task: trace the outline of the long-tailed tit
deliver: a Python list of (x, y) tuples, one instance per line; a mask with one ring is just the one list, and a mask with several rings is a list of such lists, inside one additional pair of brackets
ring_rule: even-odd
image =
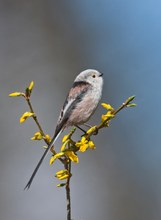
[(42, 162), (46, 155), (53, 145), (60, 134), (66, 127), (71, 126), (77, 126), (83, 124), (89, 120), (89, 119), (96, 109), (101, 98), (102, 94), (103, 80), (102, 76), (103, 74), (93, 69), (87, 69), (79, 74), (76, 78), (73, 85), (68, 94), (62, 109), (60, 113), (54, 135), (48, 147), (45, 151), (39, 162), (36, 167), (29, 181), (25, 187), (25, 189), (30, 187), (31, 184)]

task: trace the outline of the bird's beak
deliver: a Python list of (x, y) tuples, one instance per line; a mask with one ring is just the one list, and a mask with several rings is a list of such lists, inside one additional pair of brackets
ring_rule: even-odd
[(100, 73), (99, 77), (102, 77), (103, 75), (103, 73)]

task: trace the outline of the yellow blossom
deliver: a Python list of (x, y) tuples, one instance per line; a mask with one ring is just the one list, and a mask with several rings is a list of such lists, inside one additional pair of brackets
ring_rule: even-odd
[(46, 133), (45, 138), (48, 142), (51, 142), (51, 138), (49, 134), (47, 134)]
[(53, 164), (54, 161), (58, 158), (62, 157), (64, 154), (64, 152), (61, 152), (56, 154), (52, 156), (51, 155), (50, 161), (49, 163), (51, 164), (49, 165)]
[(14, 92), (9, 94), (10, 97), (14, 97), (23, 95), (23, 93), (19, 92)]
[(70, 135), (68, 134), (69, 135), (65, 135), (62, 140), (62, 143), (66, 142), (69, 138)]
[(106, 121), (108, 119), (107, 115), (102, 115), (101, 119), (102, 117), (102, 122)]
[(62, 177), (56, 177), (60, 180), (63, 180), (68, 178), (69, 176), (69, 174), (65, 174), (65, 175), (60, 176)]
[(84, 152), (88, 149), (88, 144), (83, 144), (82, 146), (81, 144), (79, 151)]
[(113, 114), (109, 111), (109, 112), (106, 113), (108, 114), (102, 115), (102, 122), (107, 121), (105, 120), (109, 120), (113, 118), (114, 118), (115, 115)]
[(111, 111), (115, 110), (114, 109), (110, 104), (105, 103), (101, 103), (102, 106), (107, 109)]
[(30, 92), (32, 90), (34, 85), (34, 81), (31, 81), (29, 87)]
[(96, 149), (96, 147), (93, 141), (89, 140), (91, 141), (88, 142), (89, 148), (94, 149)]
[(68, 170), (64, 169), (66, 170), (61, 170), (57, 172), (56, 173), (55, 177), (56, 177), (60, 180), (67, 179), (69, 177), (69, 173)]
[(81, 140), (82, 141), (80, 141), (75, 144), (79, 149), (79, 151), (83, 152), (87, 150), (88, 146), (88, 140), (83, 136)]
[(21, 116), (20, 121), (20, 123), (22, 123), (29, 117), (33, 116), (35, 114), (30, 112), (26, 112)]
[(84, 152), (89, 148), (94, 149), (96, 149), (96, 147), (93, 141), (89, 140), (88, 141), (84, 135), (81, 140), (82, 141), (78, 141), (75, 145), (79, 148), (79, 151)]
[(54, 156), (55, 155), (51, 156), (49, 163), (51, 166), (53, 163), (56, 159)]
[(89, 130), (88, 129), (86, 133), (88, 134), (94, 132), (96, 130), (96, 126), (91, 127)]
[(69, 158), (72, 162), (78, 163), (79, 161), (78, 156), (72, 151), (69, 150), (64, 152)]
[(36, 132), (32, 138), (30, 139), (33, 140), (39, 140), (43, 139), (43, 137), (40, 132)]
[(61, 151), (64, 151), (66, 147), (66, 146), (69, 142), (71, 140), (67, 139), (63, 144), (61, 148)]
[(56, 176), (63, 175), (69, 172), (68, 171), (67, 169), (63, 169), (65, 170), (60, 170), (56, 172)]

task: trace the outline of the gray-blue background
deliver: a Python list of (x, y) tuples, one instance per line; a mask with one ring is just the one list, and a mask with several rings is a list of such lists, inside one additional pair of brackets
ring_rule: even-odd
[[(43, 151), (41, 147), (42, 143), (33, 142), (29, 139), (37, 129), (32, 120), (28, 120), (25, 124), (19, 125), (19, 118), (22, 113), (28, 110), (26, 103), (20, 98), (9, 98), (8, 94), (16, 90), (21, 91), (32, 80), (36, 81), (32, 100), (36, 112), (46, 132), (53, 134), (59, 112), (67, 92), (77, 74), (81, 71), (88, 68), (95, 68), (104, 73), (105, 83), (102, 101), (111, 103), (115, 108), (130, 95), (136, 94), (137, 108), (124, 110), (111, 124), (110, 128), (102, 131), (98, 137), (94, 138), (97, 146), (96, 151), (89, 151), (80, 155), (80, 164), (73, 164), (73, 174), (71, 187), (73, 220), (161, 220), (161, 119), (160, 115), (161, 111), (161, 1), (153, 0), (101, 0), (70, 0), (66, 1), (38, 0), (0, 0), (0, 138), (1, 142), (0, 149), (0, 219), (5, 220), (41, 220), (45, 219), (64, 220), (66, 213), (64, 190), (54, 187), (58, 182), (54, 177), (54, 172), (61, 168), (57, 162), (53, 167), (48, 166), (49, 156), (46, 160), (38, 173), (30, 190), (22, 191), (25, 185)], [(96, 114), (91, 121), (91, 124), (98, 123), (103, 110), (100, 106)], [(58, 140), (57, 147), (61, 146)]]

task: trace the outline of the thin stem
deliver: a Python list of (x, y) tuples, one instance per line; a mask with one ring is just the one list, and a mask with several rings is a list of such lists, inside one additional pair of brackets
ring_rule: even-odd
[[(34, 120), (37, 125), (42, 136), (45, 137), (45, 134), (37, 118), (37, 115), (36, 117), (34, 110), (30, 101), (30, 98), (25, 96), (25, 98), (28, 104), (29, 108), (32, 114), (33, 113), (35, 114), (33, 116), (32, 116)], [(51, 151), (55, 156), (56, 152), (53, 147), (51, 147)], [(46, 139), (45, 138), (43, 139), (48, 146), (49, 146), (50, 142)], [(63, 163), (64, 165), (64, 160), (62, 158), (57, 158)]]
[[(40, 124), (37, 119), (37, 116), (35, 115), (34, 114), (33, 118), (37, 125), (39, 129), (42, 136), (45, 136), (45, 133), (44, 133), (42, 128)], [(34, 111), (31, 103), (29, 98), (26, 98), (26, 100), (29, 106), (31, 112), (34, 113)], [(44, 141), (48, 144), (49, 144), (47, 140)]]
[(71, 204), (70, 189), (70, 185), (71, 171), (71, 160), (68, 160), (70, 161), (65, 164), (65, 168), (68, 170), (69, 174), (69, 176), (66, 183), (66, 195), (67, 209), (67, 220), (71, 220)]

